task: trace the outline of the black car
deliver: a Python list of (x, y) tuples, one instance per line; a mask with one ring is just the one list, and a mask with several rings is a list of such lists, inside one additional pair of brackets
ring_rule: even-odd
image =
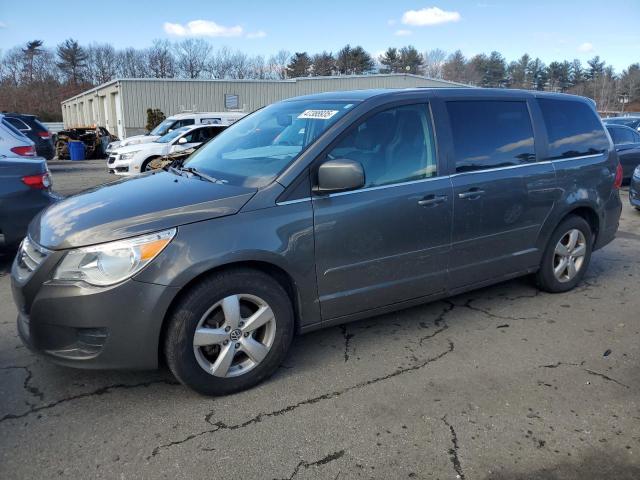
[(636, 167), (640, 164), (640, 133), (632, 128), (624, 125), (606, 124), (606, 127), (613, 140), (619, 159), (623, 169), (623, 178), (625, 182), (630, 180)]
[(18, 312), (17, 327), (24, 344), (61, 364), (83, 368), (154, 368), (163, 360), (181, 382), (204, 394), (226, 394), (253, 386), (277, 370), (286, 355), (294, 335), (420, 304), (531, 273), (541, 290), (556, 293), (572, 290), (586, 274), (592, 252), (607, 245), (616, 236), (622, 205), (619, 194), (622, 172), (615, 150), (590, 100), (575, 96), (501, 89), (457, 88), (420, 88), (332, 92), (290, 99), (265, 107), (243, 118), (191, 155), (182, 166), (148, 172), (76, 195), (51, 206), (35, 218), (12, 266), (12, 289)]
[(54, 156), (54, 150), (52, 136), (47, 127), (42, 124), (35, 115), (12, 113), (4, 113), (5, 118), (8, 122), (33, 141), (35, 145), (37, 155), (50, 161)]
[(640, 116), (626, 116), (622, 117), (610, 117), (602, 120), (607, 125), (620, 125), (627, 126), (631, 128), (636, 130), (640, 130)]
[(26, 159), (22, 158), (0, 156), (0, 248), (10, 248), (16, 246), (26, 235), (29, 223), (42, 209), (50, 205), (59, 199), (51, 190), (52, 183), (48, 169), (44, 160), (35, 158)]

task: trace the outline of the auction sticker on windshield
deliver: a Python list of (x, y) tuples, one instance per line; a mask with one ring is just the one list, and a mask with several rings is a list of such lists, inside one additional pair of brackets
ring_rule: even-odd
[(324, 120), (329, 119), (339, 112), (336, 110), (315, 110), (306, 110), (300, 114), (297, 118), (300, 119), (317, 119)]

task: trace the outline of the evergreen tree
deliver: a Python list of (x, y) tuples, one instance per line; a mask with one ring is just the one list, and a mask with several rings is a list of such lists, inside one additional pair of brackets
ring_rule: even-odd
[(84, 48), (83, 49), (75, 39), (68, 39), (57, 46), (57, 52), (58, 60), (57, 65), (71, 84), (78, 85), (83, 79), (83, 73), (87, 66), (88, 55)]
[(286, 69), (288, 78), (303, 77), (309, 75), (312, 64), (311, 58), (309, 56), (306, 52), (296, 52), (291, 59)]

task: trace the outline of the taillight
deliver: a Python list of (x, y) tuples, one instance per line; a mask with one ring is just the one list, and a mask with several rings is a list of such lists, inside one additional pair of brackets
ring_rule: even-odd
[(38, 136), (43, 139), (49, 139), (50, 137), (50, 133), (47, 131), (40, 131), (42, 132), (38, 132)]
[(22, 182), (31, 188), (36, 189), (48, 189), (51, 185), (51, 179), (48, 173), (34, 175), (22, 177)]
[(620, 163), (617, 164), (617, 165), (615, 177), (614, 181), (614, 185), (613, 185), (615, 189), (620, 189), (622, 185), (623, 179), (623, 169)]
[(15, 147), (11, 148), (11, 151), (16, 154), (22, 156), (27, 156), (31, 157), (36, 155), (36, 152), (33, 146), (18, 146), (20, 147)]

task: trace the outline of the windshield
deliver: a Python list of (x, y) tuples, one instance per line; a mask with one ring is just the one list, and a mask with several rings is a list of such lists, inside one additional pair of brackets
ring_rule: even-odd
[(150, 132), (149, 135), (162, 136), (166, 134), (175, 122), (175, 120), (171, 119), (165, 119)]
[(175, 130), (173, 130), (155, 141), (157, 143), (168, 143), (188, 131), (189, 131), (190, 127), (182, 127)]
[(268, 184), (285, 168), (301, 154), (303, 150), (353, 107), (353, 103), (342, 102), (294, 101), (271, 105), (237, 122), (193, 154), (187, 162), (188, 167), (193, 167), (221, 181), (232, 185), (258, 188)]

